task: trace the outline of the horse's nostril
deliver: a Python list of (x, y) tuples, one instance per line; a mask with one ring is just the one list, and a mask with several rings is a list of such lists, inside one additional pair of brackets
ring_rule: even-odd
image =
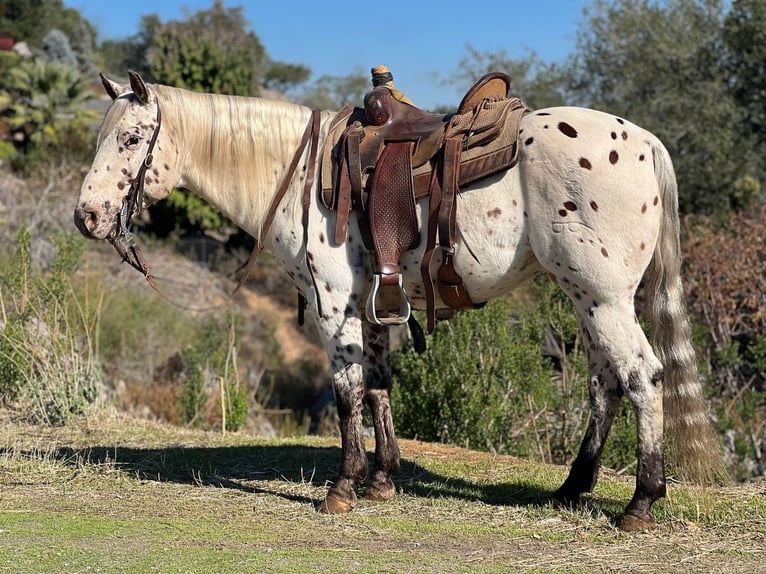
[(89, 211), (84, 213), (83, 221), (85, 226), (89, 230), (87, 231), (92, 231), (96, 228), (97, 224), (97, 217), (94, 211)]
[(74, 218), (76, 227), (85, 235), (87, 236), (91, 235), (98, 225), (98, 213), (94, 209), (81, 206), (76, 209)]

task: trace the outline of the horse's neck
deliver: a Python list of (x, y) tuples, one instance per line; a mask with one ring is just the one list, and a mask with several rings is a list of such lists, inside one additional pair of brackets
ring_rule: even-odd
[[(308, 109), (297, 105), (256, 98), (241, 98), (193, 93), (180, 90), (170, 90), (164, 93), (168, 102), (163, 107), (173, 106), (173, 122), (177, 128), (172, 135), (182, 160), (180, 187), (189, 189), (219, 209), (235, 223), (251, 234), (257, 236), (276, 191), (298, 146), (310, 114)], [(284, 204), (292, 204), (297, 201), (296, 194), (288, 192)], [(293, 188), (299, 178), (294, 177)]]

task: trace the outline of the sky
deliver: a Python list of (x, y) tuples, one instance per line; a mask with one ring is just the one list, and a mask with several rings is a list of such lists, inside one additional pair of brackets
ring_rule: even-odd
[[(272, 60), (304, 65), (312, 69), (311, 81), (323, 75), (342, 76), (359, 73), (368, 74), (369, 68), (385, 63), (392, 71), (396, 85), (418, 106), (431, 109), (441, 105), (456, 105), (469, 86), (446, 86), (438, 79), (448, 77), (466, 55), (468, 45), (480, 52), (496, 53), (504, 50), (510, 58), (521, 57), (533, 51), (546, 62), (562, 61), (574, 48), (576, 32), (587, 0), (501, 0), (487, 2), (444, 0), (433, 2), (386, 0), (376, 2), (336, 0), (325, 2), (318, 0), (224, 0), (227, 7), (243, 6), (245, 16)], [(99, 41), (124, 38), (137, 34), (141, 16), (156, 13), (162, 22), (185, 19), (198, 10), (211, 8), (214, 0), (134, 0), (127, 2), (96, 0), (65, 0), (64, 4), (77, 10), (96, 27)]]

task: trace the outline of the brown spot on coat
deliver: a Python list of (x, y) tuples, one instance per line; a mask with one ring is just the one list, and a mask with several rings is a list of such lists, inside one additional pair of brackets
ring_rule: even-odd
[(487, 212), (487, 216), (495, 219), (499, 217), (502, 213), (501, 208), (497, 207)]
[(591, 162), (587, 159), (583, 157), (584, 158), (580, 158), (579, 163), (580, 166), (585, 169), (591, 170), (592, 168)]
[(642, 214), (646, 213), (647, 210), (647, 206), (645, 202), (642, 206), (641, 211)]
[(602, 247), (601, 250), (601, 254), (606, 258), (610, 257), (609, 256), (607, 251), (606, 248)]
[(530, 137), (525, 140), (525, 145), (529, 146), (532, 142), (533, 144), (534, 138), (532, 137)]
[(609, 160), (612, 165), (616, 164), (619, 158), (617, 151), (613, 150), (612, 150), (609, 155)]
[(598, 211), (598, 205), (595, 201), (591, 201), (590, 203), (590, 207), (591, 207), (593, 211)]
[(567, 216), (568, 212), (564, 209), (562, 209), (558, 212), (561, 217), (563, 217)]
[(565, 122), (561, 122), (558, 124), (558, 128), (565, 136), (572, 138), (577, 138), (578, 133), (574, 127), (569, 124)]
[(627, 140), (628, 139), (628, 135), (626, 131), (622, 131), (621, 136), (623, 140)]
[(575, 211), (577, 210), (577, 206), (574, 202), (570, 201), (568, 201), (564, 203), (564, 207), (569, 211)]
[(653, 200), (653, 205), (656, 206), (658, 204), (659, 200), (658, 196), (655, 196)]

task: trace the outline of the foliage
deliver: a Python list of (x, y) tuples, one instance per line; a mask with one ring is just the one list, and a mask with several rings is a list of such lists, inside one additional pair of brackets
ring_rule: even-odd
[(297, 98), (300, 104), (319, 110), (337, 110), (345, 104), (350, 103), (359, 106), (371, 86), (369, 75), (358, 70), (351, 74), (344, 76), (323, 75), (314, 82), (304, 88), (303, 93)]
[(755, 165), (762, 160), (749, 151), (752, 147), (748, 134), (737, 128), (744, 120), (743, 111), (729, 88), (731, 76), (725, 64), (726, 54), (723, 38), (724, 4), (721, 0), (672, 0), (662, 3), (645, 0), (596, 0), (587, 8), (585, 20), (578, 34), (576, 52), (572, 57), (573, 79), (572, 92), (579, 97), (580, 103), (627, 118), (654, 133), (665, 143), (674, 159), (679, 183), (679, 202), (683, 212), (723, 213), (746, 206), (758, 197), (738, 197), (732, 193), (735, 182), (745, 176), (758, 174)]
[[(447, 323), (440, 324), (430, 338), (427, 351), (419, 356), (410, 349), (396, 352), (392, 359), (396, 380), (392, 401), (400, 435), (430, 441), (450, 442), (474, 448), (527, 457), (542, 461), (563, 463), (569, 461), (576, 452), (587, 418), (587, 362), (579, 341), (579, 326), (573, 306), (558, 288), (545, 277), (532, 284), (532, 300), (514, 316), (507, 301), (500, 300), (489, 303), (484, 309), (460, 314)], [(554, 342), (545, 357), (540, 350), (544, 339)], [(632, 450), (619, 458), (613, 459), (617, 465), (634, 456)]]
[(94, 113), (83, 108), (83, 104), (90, 95), (86, 84), (75, 68), (39, 60), (23, 60), (9, 70), (7, 75), (0, 82), (0, 101), (6, 102), (0, 113), (14, 135), (13, 139), (19, 153), (16, 168), (30, 170), (41, 164), (69, 159), (82, 160), (91, 155), (93, 138), (92, 125), (96, 118)]
[(226, 428), (230, 430), (239, 430), (246, 422), (248, 411), (248, 398), (245, 386), (241, 385), (237, 374), (235, 336), (235, 318), (229, 314), (229, 327), (211, 318), (205, 320), (200, 329), (198, 341), (193, 345), (188, 346), (182, 351), (183, 377), (179, 400), (182, 421), (189, 427), (204, 427), (207, 423), (206, 408), (214, 392), (219, 391), (223, 401), (219, 406), (225, 414)]
[(285, 93), (308, 80), (311, 74), (310, 68), (300, 64), (294, 64), (276, 61), (271, 61), (267, 68), (262, 81), (263, 87)]
[[(64, 33), (70, 40), (81, 37), (82, 32), (81, 25), (85, 24), (90, 34), (89, 41), (95, 36), (92, 26), (84, 20), (76, 9), (65, 6), (63, 0), (0, 0), (0, 21), (3, 31), (9, 34), (17, 41), (26, 41), (31, 47), (38, 48), (42, 47), (44, 37), (52, 29), (57, 29)], [(80, 41), (74, 42), (75, 48), (80, 49)]]
[(733, 84), (733, 96), (738, 105), (744, 109), (745, 118), (739, 129), (749, 131), (756, 140), (755, 157), (761, 158), (759, 177), (762, 188), (766, 179), (766, 167), (761, 160), (766, 154), (766, 66), (766, 4), (761, 0), (734, 0), (724, 22), (723, 35), (728, 57), (725, 63)]
[(562, 105), (566, 102), (564, 91), (566, 84), (564, 72), (558, 65), (543, 62), (535, 52), (530, 52), (523, 58), (513, 59), (503, 50), (496, 52), (481, 52), (469, 45), (466, 49), (467, 54), (461, 59), (455, 71), (444, 82), (454, 85), (465, 91), (482, 76), (491, 72), (504, 72), (511, 77), (510, 95), (518, 97), (533, 109)]
[(121, 77), (125, 77), (128, 70), (132, 70), (138, 73), (147, 81), (154, 81), (147, 57), (147, 54), (154, 45), (154, 39), (162, 23), (157, 13), (140, 17), (139, 32), (135, 35), (122, 40), (105, 40), (100, 46), (100, 52), (105, 68), (109, 75)]
[(54, 28), (49, 31), (43, 39), (42, 48), (44, 58), (47, 62), (75, 68), (77, 65), (77, 59), (72, 50), (69, 43), (69, 38), (61, 31)]
[(253, 32), (248, 30), (249, 25), (243, 15), (243, 7), (225, 8), (222, 0), (216, 0), (210, 9), (198, 11), (186, 21), (172, 21), (158, 27), (154, 32), (153, 43), (147, 54), (148, 61), (152, 76), (158, 82), (196, 91), (245, 96), (258, 96), (259, 85), (265, 69), (265, 51), (258, 38)]
[(95, 357), (92, 333), (96, 317), (82, 309), (68, 280), (82, 253), (83, 241), (71, 235), (63, 235), (53, 238), (59, 252), (51, 270), (45, 273), (33, 273), (30, 255), (30, 235), (24, 227), (17, 236), (17, 248), (14, 258), (3, 272), (4, 281), (0, 287), (0, 304), (4, 329), (0, 343), (0, 393), (4, 403), (17, 403), (25, 417), (34, 422), (55, 425), (64, 424), (73, 417), (84, 413), (97, 398), (102, 376), (100, 366)]
[(698, 341), (712, 393), (719, 426), (726, 436), (730, 453), (734, 453), (731, 464), (739, 478), (766, 474), (766, 456), (763, 443), (766, 426), (766, 294), (766, 283), (760, 270), (766, 258), (766, 209), (762, 208), (752, 212), (731, 214), (721, 227), (707, 217), (689, 216), (684, 220), (686, 268), (685, 285), (691, 313), (702, 328)]

